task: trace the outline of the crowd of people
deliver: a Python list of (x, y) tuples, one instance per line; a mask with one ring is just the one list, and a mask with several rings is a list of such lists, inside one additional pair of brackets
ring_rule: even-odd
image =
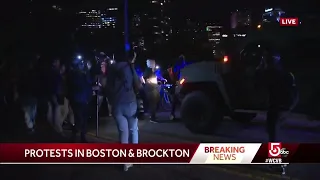
[[(4, 98), (5, 104), (15, 104), (14, 108), (18, 108), (22, 111), (24, 128), (28, 134), (35, 134), (40, 127), (38, 123), (45, 120), (56, 133), (63, 138), (66, 137), (63, 130), (63, 125), (66, 123), (72, 127), (72, 134), (71, 141), (76, 142), (77, 134), (80, 133), (80, 142), (84, 143), (87, 142), (86, 136), (88, 120), (92, 114), (90, 114), (93, 96), (96, 95), (97, 103), (97, 108), (100, 109), (103, 101), (107, 101), (108, 111), (108, 116), (112, 116), (115, 119), (119, 133), (119, 141), (122, 143), (138, 143), (138, 125), (137, 112), (138, 108), (137, 99), (137, 94), (142, 94), (146, 98), (148, 110), (151, 117), (151, 121), (155, 122), (157, 106), (159, 99), (159, 93), (158, 88), (147, 83), (143, 85), (143, 81), (137, 75), (134, 64), (136, 59), (136, 53), (132, 53), (131, 57), (119, 57), (114, 64), (109, 57), (102, 53), (98, 57), (99, 71), (94, 73), (91, 72), (92, 64), (80, 57), (76, 57), (72, 59), (71, 63), (64, 63), (58, 58), (52, 58), (48, 66), (41, 65), (42, 57), (37, 56), (20, 69), (13, 74), (17, 76), (6, 76), (5, 80), (0, 83), (4, 84), (8, 84), (2, 94)], [(154, 60), (147, 60), (147, 67), (143, 76), (146, 81), (152, 76), (155, 76), (155, 64)], [(126, 165), (124, 169), (128, 169), (132, 165)], [(10, 102), (7, 97), (12, 97)]]

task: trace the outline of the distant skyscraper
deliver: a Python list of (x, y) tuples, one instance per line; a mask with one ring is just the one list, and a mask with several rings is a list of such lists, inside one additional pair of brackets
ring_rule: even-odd
[(242, 28), (246, 28), (250, 26), (251, 26), (251, 13), (249, 11), (245, 10), (242, 11), (238, 10), (236, 11), (231, 13), (231, 28), (233, 29)]
[(83, 16), (82, 17), (83, 22), (81, 26), (81, 27), (88, 28), (116, 28), (116, 24), (117, 20), (116, 16), (118, 8), (112, 7), (113, 8), (108, 8), (105, 10), (96, 10), (84, 11), (80, 11), (79, 14)]
[(148, 39), (154, 43), (152, 44), (161, 44), (166, 41), (168, 41), (170, 36), (172, 33), (171, 19), (167, 11), (167, 7), (170, 6), (170, 0), (150, 0), (149, 4), (148, 13), (149, 21), (148, 19), (148, 24), (150, 27), (148, 28), (152, 34), (152, 39)]
[(144, 37), (142, 23), (142, 19), (143, 19), (141, 14), (137, 13), (133, 15), (131, 23), (131, 30), (132, 42), (134, 46), (137, 46), (143, 49), (145, 49), (144, 44)]
[(204, 35), (205, 31), (204, 26), (204, 24), (201, 24), (197, 21), (192, 20), (190, 19), (186, 19), (185, 24), (185, 26), (177, 32), (179, 34), (183, 36), (181, 37), (186, 36), (183, 38), (192, 38), (193, 41), (197, 41), (197, 40), (201, 39), (201, 35)]
[(222, 35), (223, 33), (222, 34), (223, 27), (221, 26), (214, 25), (210, 25), (206, 27), (206, 30), (208, 34), (208, 41), (211, 43), (212, 47), (212, 53), (215, 55), (217, 55), (218, 47), (221, 42)]
[(279, 22), (280, 17), (284, 15), (286, 13), (279, 8), (268, 8), (266, 9), (265, 9), (263, 14), (262, 17), (262, 23), (277, 22)]

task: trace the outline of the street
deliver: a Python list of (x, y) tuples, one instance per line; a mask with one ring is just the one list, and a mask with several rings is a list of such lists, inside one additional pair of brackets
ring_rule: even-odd
[[(242, 180), (243, 179), (310, 179), (308, 180), (318, 179), (317, 171), (320, 165), (290, 164), (287, 169), (287, 176), (281, 176), (279, 172), (272, 170), (266, 165), (136, 165), (127, 172), (123, 172), (120, 165), (18, 165), (1, 165), (1, 171), (4, 172), (4, 179), (13, 179), (21, 177), (26, 178), (33, 178), (34, 180), (51, 179), (71, 180), (100, 179), (127, 179), (131, 178), (160, 180), (165, 179), (179, 180), (180, 179), (201, 180), (234, 178)], [(245, 127), (231, 120), (227, 120), (222, 124), (220, 130), (212, 135), (196, 135), (189, 132), (182, 123), (178, 122), (175, 123), (167, 121), (169, 113), (158, 113), (159, 123), (152, 123), (147, 120), (143, 120), (139, 122), (140, 134), (140, 143), (170, 143), (229, 142), (267, 142), (267, 135), (264, 129), (263, 123), (253, 123), (253, 126)], [(103, 142), (108, 143), (117, 142), (117, 130), (113, 118), (100, 118), (99, 123), (99, 138), (95, 137), (96, 133), (94, 120), (91, 121), (88, 136), (89, 142)], [(320, 142), (320, 131), (316, 131), (318, 127), (317, 124), (313, 124), (315, 130), (303, 130), (304, 128), (283, 127), (281, 131), (280, 136), (282, 142), (309, 142), (311, 143)], [(259, 118), (264, 118), (260, 114), (254, 122), (259, 122)], [(23, 171), (27, 173), (16, 173)], [(293, 119), (297, 119), (296, 115)], [(319, 123), (317, 121), (312, 123)]]

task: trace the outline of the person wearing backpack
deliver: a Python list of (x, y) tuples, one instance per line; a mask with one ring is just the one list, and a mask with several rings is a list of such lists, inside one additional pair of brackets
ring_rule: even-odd
[(264, 50), (262, 56), (260, 64), (257, 69), (260, 75), (259, 81), (263, 82), (264, 86), (267, 90), (268, 94), (268, 98), (267, 123), (267, 128), (269, 142), (277, 142), (278, 140), (277, 136), (279, 127), (279, 121), (284, 118), (284, 114), (290, 111), (297, 105), (299, 98), (294, 76), (291, 72), (286, 71), (283, 67), (281, 63), (281, 56), (277, 53), (273, 53), (270, 51)]
[[(108, 91), (108, 95), (112, 109), (112, 115), (116, 122), (118, 130), (120, 143), (125, 144), (131, 143), (133, 144), (137, 144), (139, 139), (138, 132), (137, 106), (137, 99), (136, 95), (138, 91), (142, 88), (141, 82), (135, 71), (134, 64), (136, 57), (136, 53), (134, 53), (132, 58), (122, 58), (116, 59), (118, 63), (110, 64), (109, 66), (108, 79), (107, 83)], [(127, 171), (133, 164), (124, 164), (124, 171)]]

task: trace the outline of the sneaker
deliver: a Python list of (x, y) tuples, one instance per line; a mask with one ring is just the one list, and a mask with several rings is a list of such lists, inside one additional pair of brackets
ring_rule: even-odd
[(128, 171), (129, 169), (129, 168), (133, 167), (133, 164), (125, 164), (124, 167), (124, 171)]
[(150, 122), (153, 123), (158, 123), (156, 120), (156, 118), (154, 116), (150, 116)]
[(174, 115), (170, 115), (170, 119), (171, 121), (175, 120), (175, 116)]

